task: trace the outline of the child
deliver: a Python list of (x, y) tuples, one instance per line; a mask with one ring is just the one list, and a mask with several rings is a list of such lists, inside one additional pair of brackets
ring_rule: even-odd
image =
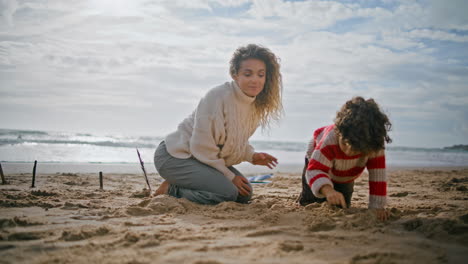
[(359, 177), (367, 166), (369, 174), (369, 209), (374, 209), (378, 218), (383, 221), (387, 220), (389, 213), (385, 210), (387, 182), (385, 167), (385, 155), (384, 150), (385, 142), (390, 144), (391, 140), (387, 133), (391, 129), (391, 124), (387, 116), (381, 112), (376, 102), (372, 99), (365, 100), (361, 97), (356, 97), (345, 103), (337, 114), (335, 124), (317, 129), (314, 133), (306, 154), (306, 163), (302, 177), (302, 191), (298, 200), (302, 206), (316, 202), (320, 203), (326, 201), (332, 205), (336, 205), (346, 208), (350, 206), (355, 179)]

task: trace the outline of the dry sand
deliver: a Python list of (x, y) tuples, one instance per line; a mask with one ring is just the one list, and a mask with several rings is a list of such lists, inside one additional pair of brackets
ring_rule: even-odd
[[(440, 170), (400, 170), (390, 171), (389, 193), (391, 220), (381, 223), (366, 209), (368, 196), (367, 177), (362, 175), (356, 183), (351, 209), (330, 208), (327, 204), (298, 207), (295, 200), (300, 189), (300, 174), (277, 173), (270, 184), (254, 184), (254, 195), (251, 204), (246, 205), (227, 202), (214, 206), (197, 205), (186, 200), (163, 196), (152, 198), (145, 197), (143, 176), (135, 174), (110, 174), (104, 176), (104, 190), (99, 190), (98, 176), (94, 174), (69, 174), (37, 175), (36, 188), (30, 188), (30, 175), (7, 175), (10, 185), (0, 185), (0, 263), (180, 263), (207, 264), (232, 263), (468, 263), (468, 169), (453, 168)], [(150, 175), (153, 182), (156, 176)]]

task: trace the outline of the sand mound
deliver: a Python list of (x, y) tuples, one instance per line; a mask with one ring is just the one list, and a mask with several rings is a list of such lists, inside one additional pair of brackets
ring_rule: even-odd
[(414, 218), (406, 221), (402, 223), (405, 230), (418, 232), (424, 235), (429, 238), (437, 240), (443, 240), (447, 241), (454, 240), (464, 243), (468, 244), (468, 224), (463, 222), (459, 219), (455, 218)]
[(133, 216), (138, 216), (157, 215), (167, 213), (169, 212), (177, 214), (183, 214), (188, 210), (184, 207), (184, 203), (183, 199), (177, 199), (173, 197), (165, 196), (157, 196), (157, 197), (144, 200), (136, 205), (133, 205), (127, 208), (126, 211), (127, 214)]
[(32, 220), (25, 217), (18, 217), (16, 216), (10, 219), (0, 219), (0, 228), (4, 228), (20, 226), (28, 226), (41, 225), (44, 223)]

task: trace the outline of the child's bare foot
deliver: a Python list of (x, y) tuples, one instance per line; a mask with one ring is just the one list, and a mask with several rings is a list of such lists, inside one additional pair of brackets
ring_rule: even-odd
[(168, 193), (169, 183), (167, 181), (163, 181), (163, 182), (156, 191), (155, 190), (154, 196), (163, 195), (161, 194), (166, 194)]

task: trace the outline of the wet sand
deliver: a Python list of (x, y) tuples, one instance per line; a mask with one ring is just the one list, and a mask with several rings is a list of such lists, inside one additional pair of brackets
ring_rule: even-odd
[[(388, 222), (379, 222), (367, 208), (368, 197), (367, 176), (363, 175), (357, 180), (351, 209), (330, 208), (326, 203), (301, 207), (294, 203), (300, 189), (300, 175), (296, 173), (276, 173), (269, 184), (254, 184), (254, 195), (251, 203), (246, 205), (227, 202), (215, 206), (197, 205), (186, 200), (163, 196), (151, 198), (146, 196), (144, 177), (140, 174), (104, 174), (104, 190), (99, 190), (98, 174), (82, 174), (66, 173), (37, 175), (36, 188), (31, 188), (31, 174), (6, 174), (9, 185), (0, 185), (0, 263), (182, 263), (205, 264), (238, 263), (466, 263), (468, 259), (468, 168), (447, 168), (442, 169), (412, 169), (390, 170), (389, 195), (391, 218)], [(151, 174), (153, 188), (157, 187), (159, 176)]]

